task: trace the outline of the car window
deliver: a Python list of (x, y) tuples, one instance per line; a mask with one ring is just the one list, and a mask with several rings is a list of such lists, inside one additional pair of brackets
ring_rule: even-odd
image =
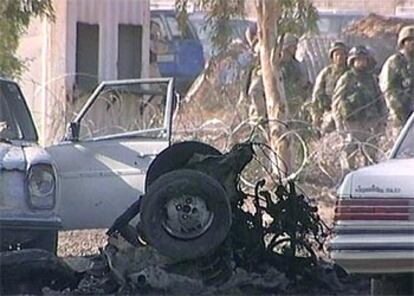
[(159, 17), (153, 17), (151, 18), (150, 27), (150, 39), (153, 40), (160, 39), (164, 40), (168, 40), (168, 36), (167, 31), (165, 27), (161, 18)]
[[(112, 136), (137, 131), (162, 129), (164, 124), (166, 105), (167, 83), (139, 83), (133, 84), (106, 85), (97, 96), (93, 104), (81, 120), (79, 138), (81, 140), (85, 140), (108, 136)], [(147, 137), (158, 137), (160, 132), (148, 132)]]
[(414, 122), (412, 122), (410, 127), (404, 137), (395, 154), (394, 158), (400, 159), (413, 158), (414, 158)]
[(193, 32), (192, 29), (188, 23), (185, 23), (183, 27), (180, 28), (180, 26), (175, 16), (169, 15), (168, 14), (165, 18), (170, 31), (173, 38), (192, 39), (196, 38)]
[(35, 128), (25, 101), (17, 85), (13, 82), (1, 81), (0, 84), (0, 138), (4, 138), (12, 140), (18, 140), (37, 141), (37, 136)]

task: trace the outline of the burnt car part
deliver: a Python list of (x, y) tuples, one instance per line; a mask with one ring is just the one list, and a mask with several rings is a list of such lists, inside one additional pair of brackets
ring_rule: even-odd
[[(157, 156), (151, 163), (147, 171), (145, 181), (145, 191), (147, 191), (149, 186), (158, 178), (163, 175), (174, 170), (182, 168), (196, 155), (200, 157), (211, 155), (222, 155), (220, 151), (209, 145), (201, 142), (193, 141), (187, 141), (174, 144), (160, 152)], [(125, 232), (125, 226), (140, 212), (142, 196), (139, 196), (138, 200), (128, 207), (114, 222), (107, 232), (107, 235), (111, 235), (116, 232), (122, 233), (123, 237), (133, 244)]]
[[(141, 212), (141, 222), (138, 228), (142, 229), (144, 239), (157, 243), (158, 236), (156, 228), (152, 228), (154, 221), (153, 214), (162, 223), (157, 223), (163, 229), (161, 233), (166, 234), (167, 239), (180, 242), (197, 239), (210, 231), (211, 226), (219, 228), (227, 234), (231, 226), (231, 213), (230, 205), (237, 195), (235, 186), (237, 177), (248, 162), (252, 159), (253, 151), (251, 144), (238, 144), (229, 153), (222, 155), (218, 150), (211, 146), (200, 142), (191, 141), (174, 144), (160, 153), (152, 163), (147, 173), (146, 181), (147, 193), (127, 209), (115, 222), (107, 233), (122, 232), (123, 227), (137, 214)], [(204, 249), (197, 252), (183, 253), (184, 258), (195, 258), (207, 253)], [(224, 221), (229, 221), (220, 226), (212, 221), (223, 219), (222, 215), (227, 217)], [(220, 212), (215, 212), (218, 208), (215, 204), (226, 205)], [(170, 255), (171, 251), (157, 249), (162, 253)], [(221, 243), (223, 239), (216, 234), (217, 241)], [(211, 249), (217, 248), (218, 244), (213, 246), (210, 241)], [(164, 247), (169, 248), (171, 242), (167, 242)], [(199, 229), (190, 230), (191, 226)], [(177, 256), (176, 251), (172, 251), (173, 255)], [(198, 186), (190, 186), (192, 182)], [(190, 168), (192, 171), (183, 171)], [(157, 180), (164, 177), (162, 181)]]
[(60, 258), (56, 256), (52, 253), (45, 250), (37, 249), (27, 249), (25, 250), (0, 252), (0, 263), (1, 277), (0, 294), (41, 294), (43, 287), (47, 286), (55, 290), (62, 290), (66, 288), (72, 288), (76, 287), (83, 275), (75, 271)]
[[(180, 262), (197, 262), (196, 274), (207, 285), (216, 285), (225, 282), (232, 275), (231, 254), (231, 248), (226, 247), (233, 220), (232, 208), (236, 205), (240, 196), (237, 192), (236, 184), (238, 176), (245, 166), (253, 157), (252, 144), (238, 144), (228, 153), (223, 155), (216, 148), (200, 142), (191, 141), (174, 144), (160, 153), (152, 163), (147, 173), (146, 184), (147, 191), (119, 217), (108, 231), (109, 235), (121, 234), (122, 237), (134, 246), (140, 246), (137, 237), (142, 239), (162, 255)], [(131, 228), (128, 223), (139, 213), (140, 217), (136, 233), (131, 235)]]
[(219, 246), (225, 239), (231, 227), (231, 212), (230, 203), (221, 184), (213, 178), (204, 173), (195, 170), (181, 169), (167, 173), (156, 179), (142, 198), (141, 221), (145, 239), (163, 255), (183, 259), (191, 259), (204, 256)]
[(171, 145), (171, 146), (159, 153), (149, 167), (146, 175), (145, 186), (145, 190), (147, 191), (149, 186), (153, 182), (158, 178), (163, 175), (174, 170), (179, 169), (185, 167), (188, 163), (196, 154), (205, 156), (207, 155), (211, 156), (215, 156), (222, 155), (220, 151), (213, 147), (207, 144), (201, 142), (193, 141), (185, 141), (187, 142), (182, 142)]
[(56, 254), (57, 249), (58, 231), (52, 228), (49, 230), (42, 228), (38, 229), (20, 225), (20, 226), (15, 223), (12, 225), (7, 225), (9, 226), (2, 225), (0, 229), (1, 231), (0, 244), (1, 242), (1, 251), (8, 251), (35, 248), (46, 250)]

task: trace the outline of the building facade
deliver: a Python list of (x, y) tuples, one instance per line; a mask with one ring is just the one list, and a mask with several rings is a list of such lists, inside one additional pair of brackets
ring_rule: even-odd
[(83, 103), (90, 90), (102, 80), (107, 80), (148, 77), (149, 65), (149, 39), (150, 9), (149, 0), (54, 0), (53, 4), (56, 18), (54, 22), (45, 20), (33, 20), (27, 33), (22, 39), (18, 53), (20, 57), (26, 60), (27, 69), (22, 78), (21, 84), (40, 131), (40, 137), (43, 144), (47, 144), (59, 138), (63, 135), (66, 124)]

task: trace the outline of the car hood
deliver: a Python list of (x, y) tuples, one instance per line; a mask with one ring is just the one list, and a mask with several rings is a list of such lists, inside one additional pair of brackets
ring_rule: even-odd
[(16, 170), (25, 171), (30, 166), (35, 164), (42, 163), (51, 164), (51, 158), (49, 154), (42, 148), (36, 145), (32, 145), (26, 146), (16, 145), (5, 143), (0, 143), (0, 170)]
[(23, 147), (13, 145), (4, 143), (0, 143), (0, 170), (25, 170), (26, 168), (26, 158), (24, 152)]
[(350, 180), (351, 182), (351, 197), (366, 197), (403, 198), (414, 198), (414, 159), (392, 159), (382, 163), (360, 169), (352, 173)]

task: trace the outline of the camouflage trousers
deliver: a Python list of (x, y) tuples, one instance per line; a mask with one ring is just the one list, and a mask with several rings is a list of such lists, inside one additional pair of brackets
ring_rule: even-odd
[(248, 90), (248, 94), (251, 99), (250, 107), (249, 110), (249, 114), (250, 118), (259, 118), (266, 119), (268, 118), (265, 97), (264, 89), (263, 84), (262, 77), (258, 75), (257, 75), (255, 76), (254, 76)]
[(378, 160), (379, 152), (382, 150), (378, 146), (378, 141), (385, 131), (385, 120), (362, 120), (360, 121), (349, 121), (344, 124), (344, 131), (342, 135), (344, 142), (344, 148), (341, 154), (341, 162), (342, 168), (349, 171), (357, 168), (361, 166), (365, 166), (375, 162)]
[(332, 112), (330, 111), (326, 111), (322, 114), (313, 113), (311, 114), (312, 118), (312, 124), (314, 129), (319, 133), (316, 134), (322, 135), (328, 133), (329, 133), (335, 130), (335, 125), (334, 116)]
[[(258, 117), (267, 118), (267, 111), (265, 95), (264, 90), (263, 81), (261, 76), (254, 76), (248, 90), (248, 94), (251, 99), (251, 107), (249, 112), (251, 117)], [(306, 107), (304, 99), (298, 96), (296, 97), (286, 97), (289, 111), (289, 118), (293, 120), (307, 120), (308, 114), (309, 113), (304, 106)], [(310, 104), (309, 107), (310, 110)]]
[(390, 112), (387, 125), (387, 137), (388, 137), (394, 141), (396, 140), (405, 124), (409, 117), (410, 117), (411, 113), (402, 121), (398, 119), (397, 118), (393, 112)]

